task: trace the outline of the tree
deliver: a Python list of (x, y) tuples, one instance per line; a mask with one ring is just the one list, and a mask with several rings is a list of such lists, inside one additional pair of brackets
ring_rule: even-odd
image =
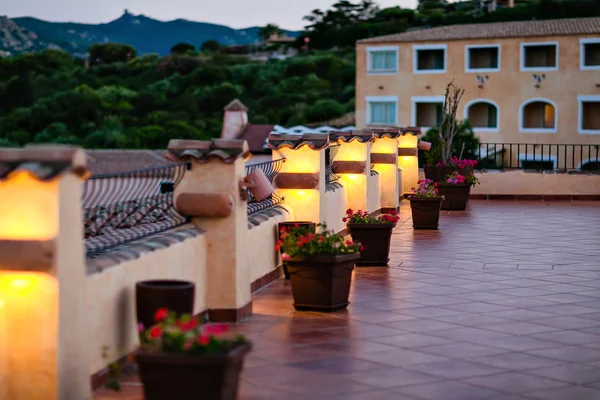
[(118, 43), (106, 43), (104, 44), (95, 44), (89, 47), (88, 51), (90, 58), (92, 64), (107, 64), (121, 62), (127, 62), (136, 57), (136, 51), (132, 46)]
[(464, 121), (459, 121), (456, 119), (456, 115), (459, 104), (465, 91), (464, 89), (460, 88), (452, 81), (446, 86), (445, 98), (443, 106), (443, 115), (438, 136), (441, 144), (441, 161), (447, 164), (452, 155), (452, 147), (453, 141), (458, 132), (462, 131), (464, 128)]
[(330, 99), (321, 99), (316, 102), (308, 111), (308, 118), (310, 122), (323, 122), (335, 118), (342, 116), (344, 113), (344, 108), (341, 104), (334, 100)]
[(201, 44), (200, 49), (202, 52), (213, 53), (218, 51), (221, 47), (220, 43), (218, 41), (214, 40), (208, 40)]
[(271, 36), (276, 35), (280, 35), (282, 31), (281, 30), (278, 25), (270, 23), (265, 26), (259, 28), (258, 33), (259, 38), (264, 41), (268, 41)]
[(192, 53), (195, 51), (195, 47), (188, 43), (182, 42), (177, 44), (171, 48), (171, 54), (181, 54)]

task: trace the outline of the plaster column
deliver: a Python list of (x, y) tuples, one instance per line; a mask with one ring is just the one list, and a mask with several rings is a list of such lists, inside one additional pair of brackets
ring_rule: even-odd
[(275, 179), (276, 194), (284, 199), (282, 204), (289, 210), (292, 219), (298, 221), (309, 221), (317, 223), (322, 222), (322, 211), (326, 209), (325, 199), (326, 187), (325, 160), (325, 150), (329, 145), (328, 136), (323, 134), (308, 134), (300, 135), (278, 134), (271, 134), (268, 138), (269, 146), (273, 151), (273, 160), (286, 158), (279, 173)]
[(403, 186), (401, 189), (401, 194), (411, 193), (411, 187), (416, 187), (419, 178), (418, 157), (418, 137), (421, 133), (419, 128), (408, 127), (402, 129), (398, 141), (398, 168), (401, 170)]
[(397, 161), (398, 145), (398, 138), (400, 134), (400, 130), (396, 129), (373, 129), (374, 141), (371, 146), (371, 161), (373, 168), (379, 175), (381, 191), (381, 206), (382, 212), (388, 212), (391, 210), (398, 210), (401, 192), (400, 191), (400, 179)]
[(88, 346), (102, 346), (102, 343), (88, 343), (88, 317), (86, 303), (86, 275), (81, 206), (82, 185), (81, 178), (87, 176), (85, 153), (80, 148), (35, 146), (19, 150), (0, 151), (0, 398), (15, 400), (91, 399), (91, 388), (87, 365)]
[(205, 231), (207, 242), (206, 304), (210, 321), (236, 322), (252, 314), (250, 278), (246, 253), (248, 229), (247, 202), (241, 198), (240, 183), (245, 175), (245, 161), (249, 154), (247, 141), (215, 139), (211, 141), (179, 140), (170, 140), (167, 158), (173, 161), (190, 161), (191, 166), (175, 190), (175, 207), (179, 212), (192, 218), (192, 223)]
[(330, 142), (338, 144), (340, 147), (332, 164), (332, 171), (340, 177), (340, 182), (344, 187), (347, 198), (346, 203), (348, 207), (354, 210), (375, 211), (368, 209), (368, 196), (369, 190), (380, 190), (376, 187), (369, 187), (370, 165), (370, 146), (373, 140), (373, 136), (372, 132), (363, 131), (341, 132), (332, 132), (329, 134)]

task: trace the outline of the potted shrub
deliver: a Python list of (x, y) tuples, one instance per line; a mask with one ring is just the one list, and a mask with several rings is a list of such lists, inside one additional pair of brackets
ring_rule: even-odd
[(348, 299), (354, 263), (360, 258), (360, 244), (344, 240), (343, 236), (327, 231), (326, 224), (319, 224), (320, 231), (316, 233), (311, 233), (307, 227), (293, 228), (281, 233), (282, 238), (277, 244), (282, 250), (282, 257), (288, 264), (294, 302), (294, 307), (298, 310), (331, 311), (345, 309), (349, 303)]
[(226, 335), (227, 325), (201, 325), (187, 313), (179, 317), (165, 308), (159, 308), (154, 315), (157, 324), (146, 330), (140, 325), (140, 336), (142, 340), (142, 346), (135, 354), (146, 400), (163, 400), (200, 398), (208, 400), (237, 400), (239, 376), (243, 366), (244, 358), (251, 349), (251, 344), (242, 336), (235, 337)]
[(411, 206), (413, 225), (414, 229), (439, 229), (439, 217), (442, 202), (444, 198), (438, 194), (437, 188), (438, 184), (429, 179), (418, 180), (419, 186), (416, 188), (412, 188), (413, 194), (408, 197)]
[(399, 219), (395, 211), (375, 217), (371, 216), (368, 212), (359, 210), (355, 212), (351, 209), (347, 209), (345, 217), (342, 220), (347, 223), (348, 231), (354, 241), (361, 243), (364, 248), (361, 252), (360, 260), (356, 261), (356, 266), (388, 266), (390, 246), (392, 231)]
[(478, 179), (472, 174), (467, 176), (462, 175), (457, 172), (454, 172), (446, 177), (445, 181), (438, 184), (438, 193), (444, 197), (441, 208), (444, 210), (465, 210), (469, 200), (471, 187), (478, 183)]
[[(297, 228), (304, 227), (308, 228), (308, 231), (314, 233), (316, 229), (316, 225), (314, 222), (302, 221), (288, 221), (286, 222), (282, 222), (278, 224), (279, 240), (281, 240), (281, 233), (285, 232), (291, 228)], [(287, 268), (287, 264), (285, 260), (282, 260), (282, 266), (284, 274), (286, 280), (290, 279), (289, 273)], [(276, 246), (276, 250), (281, 252), (280, 246)]]

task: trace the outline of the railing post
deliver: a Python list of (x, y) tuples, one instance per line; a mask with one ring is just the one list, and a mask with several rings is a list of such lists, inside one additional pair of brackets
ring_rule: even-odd
[(400, 130), (396, 129), (378, 129), (373, 131), (374, 137), (374, 141), (371, 145), (371, 162), (374, 166), (374, 170), (377, 171), (380, 177), (381, 199), (381, 206), (382, 212), (393, 210), (398, 210), (400, 197), (400, 182), (399, 171), (397, 166), (398, 138), (400, 134)]
[(273, 151), (273, 159), (285, 158), (286, 160), (275, 180), (276, 195), (284, 199), (283, 204), (289, 211), (293, 220), (302, 221), (321, 222), (321, 210), (325, 210), (325, 203), (324, 198), (326, 190), (325, 161), (325, 150), (329, 145), (328, 135), (318, 134), (291, 135), (287, 134), (270, 134), (268, 141), (270, 147)]
[(91, 399), (91, 392), (87, 364), (89, 343), (86, 286), (86, 275), (84, 249), (81, 225), (82, 215), (81, 208), (82, 178), (87, 175), (85, 153), (81, 149), (65, 147), (30, 147), (23, 150), (0, 151), (0, 398), (13, 400), (40, 399)]
[(369, 190), (379, 190), (378, 187), (369, 188), (370, 164), (370, 146), (374, 139), (372, 131), (355, 131), (351, 132), (339, 131), (334, 131), (329, 134), (330, 142), (338, 143), (340, 147), (332, 164), (332, 170), (335, 174), (340, 176), (340, 181), (343, 185), (345, 189), (347, 206), (355, 210), (374, 211), (374, 209), (369, 210), (368, 197)]
[(398, 141), (398, 166), (402, 173), (403, 186), (401, 189), (402, 194), (411, 192), (411, 187), (416, 187), (419, 179), (418, 156), (418, 137), (421, 133), (419, 128), (408, 127), (401, 129), (401, 134)]
[(211, 321), (228, 322), (236, 322), (252, 314), (251, 293), (247, 258), (245, 253), (248, 231), (247, 205), (241, 194), (240, 183), (245, 175), (245, 160), (249, 155), (248, 144), (242, 140), (215, 139), (211, 141), (170, 140), (167, 158), (173, 161), (191, 161), (191, 169), (186, 172), (175, 190), (175, 208), (182, 214), (192, 217), (192, 223), (205, 231), (207, 242), (207, 258), (206, 303)]

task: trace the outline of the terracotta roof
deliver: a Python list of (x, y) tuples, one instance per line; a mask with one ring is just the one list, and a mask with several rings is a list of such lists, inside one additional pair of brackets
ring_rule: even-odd
[(270, 133), (273, 132), (275, 125), (259, 125), (247, 124), (241, 134), (239, 139), (247, 140), (249, 148), (252, 153), (257, 153), (264, 152), (265, 143)]
[(189, 140), (184, 140), (172, 139), (169, 143), (166, 157), (173, 162), (180, 162), (189, 160), (191, 158), (201, 162), (206, 162), (210, 159), (216, 158), (225, 163), (231, 163), (240, 158), (246, 158), (250, 156), (250, 152), (246, 141), (235, 139), (231, 140), (225, 139), (212, 139), (211, 141)]
[(591, 18), (582, 18), (526, 21), (504, 22), (480, 24), (454, 25), (413, 31), (359, 40), (358, 43), (408, 42), (439, 41), (476, 39), (508, 38), (554, 36), (596, 34), (600, 36), (600, 16)]
[(165, 158), (166, 150), (86, 150), (88, 161), (88, 168), (93, 176), (131, 171), (136, 170), (169, 165), (173, 163)]
[(248, 109), (240, 100), (236, 99), (235, 99), (223, 108), (226, 111), (248, 111)]

